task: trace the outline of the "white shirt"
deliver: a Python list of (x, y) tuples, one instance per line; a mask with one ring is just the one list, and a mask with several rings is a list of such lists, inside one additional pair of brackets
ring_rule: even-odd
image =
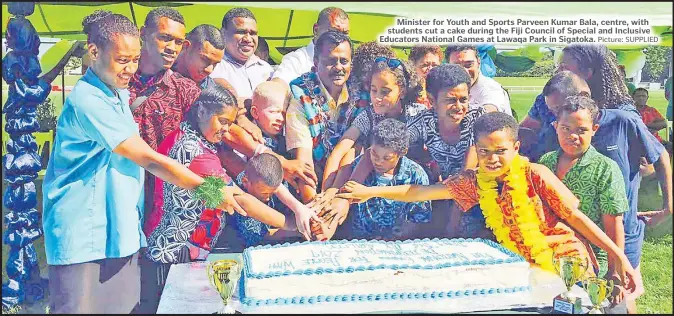
[(247, 60), (245, 64), (241, 64), (226, 52), (221, 62), (216, 65), (210, 77), (214, 79), (218, 78), (222, 78), (228, 81), (236, 91), (238, 97), (247, 99), (252, 97), (254, 89), (261, 83), (270, 79), (273, 69), (269, 64), (255, 55), (253, 55)]
[(507, 93), (499, 83), (493, 79), (481, 74), (475, 84), (471, 87), (469, 95), (469, 108), (472, 110), (483, 106), (487, 104), (491, 104), (497, 107), (498, 111), (512, 115), (509, 97)]
[(313, 60), (314, 56), (314, 44), (312, 40), (307, 46), (298, 49), (283, 56), (281, 63), (271, 77), (283, 79), (288, 85), (291, 81), (305, 73), (310, 72), (314, 64)]

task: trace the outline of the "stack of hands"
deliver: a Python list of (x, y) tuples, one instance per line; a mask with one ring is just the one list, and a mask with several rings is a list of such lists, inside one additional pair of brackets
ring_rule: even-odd
[[(294, 211), (295, 215), (295, 221), (287, 220), (285, 226), (281, 229), (289, 231), (297, 231), (307, 240), (314, 240), (325, 241), (331, 238), (337, 226), (343, 224), (348, 214), (349, 206), (349, 200), (338, 196), (339, 189), (331, 188), (315, 196), (313, 200), (305, 205), (301, 204), (295, 207)], [(221, 188), (224, 198), (224, 202), (217, 207), (231, 215), (236, 212), (243, 216), (248, 216), (247, 212), (239, 205), (234, 197), (245, 193), (242, 189), (237, 186), (234, 185)]]

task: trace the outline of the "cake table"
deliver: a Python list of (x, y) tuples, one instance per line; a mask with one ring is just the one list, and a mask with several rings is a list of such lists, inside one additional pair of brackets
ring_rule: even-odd
[[(492, 302), (488, 298), (482, 299), (471, 297), (463, 301), (459, 298), (447, 299), (440, 303), (424, 300), (422, 304), (412, 304), (408, 306), (391, 308), (390, 304), (383, 304), (379, 302), (365, 308), (371, 313), (411, 313), (415, 312), (440, 313), (468, 313), (472, 312), (523, 313), (550, 313), (551, 304), (554, 297), (564, 291), (565, 287), (561, 279), (557, 275), (532, 266), (530, 277), (532, 290), (526, 295), (531, 295), (530, 304), (504, 307), (502, 302)], [(174, 265), (170, 270), (157, 312), (159, 314), (175, 314), (179, 313), (196, 314), (212, 314), (219, 310), (221, 303), (219, 295), (211, 285), (208, 279), (206, 270), (208, 262), (195, 262)], [(338, 306), (332, 307), (328, 310), (322, 310), (318, 307), (310, 305), (300, 306), (270, 306), (265, 309), (258, 308), (253, 310), (241, 305), (238, 300), (238, 290), (233, 295), (232, 305), (236, 310), (245, 313), (249, 312), (272, 313), (339, 313)], [(212, 254), (208, 257), (208, 261), (227, 259), (234, 259), (242, 263), (242, 257), (241, 253)], [(585, 291), (575, 285), (571, 292), (582, 298), (584, 308), (589, 308), (590, 302)]]

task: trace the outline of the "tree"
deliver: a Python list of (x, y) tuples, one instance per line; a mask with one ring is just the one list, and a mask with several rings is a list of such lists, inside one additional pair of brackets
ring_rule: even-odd
[(662, 82), (667, 76), (666, 69), (667, 71), (667, 65), (671, 62), (672, 47), (662, 46), (650, 46), (645, 49), (646, 61), (644, 68), (644, 72), (648, 77), (650, 82)]
[(521, 72), (512, 72), (506, 71), (497, 67), (496, 77), (541, 77), (550, 78), (554, 73), (557, 67), (554, 61), (553, 54), (550, 52), (544, 52), (542, 58), (538, 61), (529, 69), (525, 71)]
[(36, 118), (40, 126), (40, 132), (47, 132), (51, 130), (56, 130), (57, 118), (55, 107), (52, 99), (48, 97), (42, 103), (37, 106), (36, 113)]
[(65, 67), (63, 68), (67, 75), (67, 73), (82, 66), (82, 58), (74, 56), (72, 56), (68, 61)]

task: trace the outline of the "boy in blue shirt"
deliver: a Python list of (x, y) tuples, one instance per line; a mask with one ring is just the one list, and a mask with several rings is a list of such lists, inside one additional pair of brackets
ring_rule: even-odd
[[(271, 208), (287, 216), (291, 216), (294, 213), (283, 203), (282, 203), (274, 193), (278, 190), (281, 185), (286, 185), (283, 181), (283, 170), (280, 162), (278, 158), (271, 154), (264, 153), (249, 159), (249, 160), (243, 172), (238, 175), (235, 181), (237, 185), (245, 192), (253, 196)], [(268, 241), (277, 240), (285, 238), (291, 238), (295, 241), (302, 241), (301, 235), (294, 231), (287, 231), (271, 227), (251, 217), (246, 217), (237, 213), (228, 217), (231, 222), (231, 226), (235, 231), (240, 240), (246, 247), (258, 245)]]
[[(396, 201), (380, 198), (374, 198), (362, 203), (351, 205), (351, 225), (343, 225), (351, 228), (350, 237), (354, 238), (394, 240), (409, 239), (420, 237), (423, 223), (429, 223), (431, 216), (431, 205), (430, 201), (410, 203)], [(405, 123), (392, 119), (385, 119), (374, 127), (370, 152), (373, 169), (362, 185), (369, 186), (391, 186), (407, 184), (428, 185), (429, 179), (422, 167), (405, 156), (408, 150), (409, 136)], [(362, 154), (353, 162), (354, 166), (362, 158)]]

